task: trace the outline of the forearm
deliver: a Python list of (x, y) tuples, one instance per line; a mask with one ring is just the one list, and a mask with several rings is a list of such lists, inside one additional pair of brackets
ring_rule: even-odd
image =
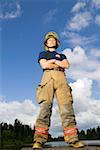
[(67, 60), (63, 60), (61, 61), (54, 59), (50, 59), (52, 60), (40, 60), (41, 67), (44, 69), (50, 68), (48, 69), (61, 67), (64, 68), (69, 68), (70, 65), (68, 61)]
[(70, 63), (67, 61), (62, 61), (56, 60), (55, 63), (57, 65), (60, 67), (65, 68), (69, 68), (70, 67)]
[(50, 62), (47, 62), (45, 65), (45, 70), (47, 68), (52, 69), (50, 68), (55, 68), (60, 67), (58, 65)]
[(59, 67), (56, 63), (55, 65), (55, 60), (47, 60), (42, 66), (43, 69), (48, 69), (46, 68), (52, 69), (50, 68), (55, 68)]

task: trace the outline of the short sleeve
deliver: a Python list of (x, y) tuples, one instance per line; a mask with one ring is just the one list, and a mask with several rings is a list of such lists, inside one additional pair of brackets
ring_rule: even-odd
[(45, 52), (40, 52), (38, 58), (38, 64), (40, 60), (41, 59), (46, 59)]
[(67, 59), (66, 55), (65, 54), (61, 54), (61, 59), (64, 60), (62, 59)]

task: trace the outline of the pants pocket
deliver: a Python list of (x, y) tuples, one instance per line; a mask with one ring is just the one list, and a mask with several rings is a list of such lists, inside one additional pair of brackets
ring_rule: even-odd
[(38, 85), (36, 89), (36, 97), (37, 101), (39, 104), (44, 101), (47, 100), (47, 96), (46, 87), (46, 83), (45, 85), (39, 84)]
[(66, 82), (68, 90), (67, 96), (68, 95), (70, 101), (73, 103), (73, 99), (72, 90), (71, 86), (67, 83)]
[(64, 99), (67, 99), (67, 102), (72, 102), (73, 103), (72, 89), (70, 85), (66, 82), (67, 83), (65, 83), (62, 85), (63, 89), (62, 94), (63, 92), (65, 96)]

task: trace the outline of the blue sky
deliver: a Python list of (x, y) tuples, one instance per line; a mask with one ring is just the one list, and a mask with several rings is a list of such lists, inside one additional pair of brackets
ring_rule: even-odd
[[(67, 9), (65, 13), (62, 13), (64, 8), (65, 9), (66, 9), (65, 2), (64, 3), (60, 3), (51, 1), (43, 1), (45, 2), (31, 0), (29, 1), (25, 0), (20, 2), (20, 6), (19, 13), (15, 18), (11, 18), (11, 16), (5, 19), (2, 19), (1, 29), (2, 39), (1, 38), (2, 46), (2, 91), (1, 95), (5, 96), (9, 100), (19, 99), (19, 100), (27, 97), (33, 99), (34, 97), (34, 89), (40, 78), (42, 71), (38, 63), (37, 62), (38, 55), (40, 51), (44, 50), (44, 47), (43, 42), (45, 34), (50, 30), (54, 30), (58, 32), (59, 33), (61, 29), (60, 27), (65, 25), (64, 24), (64, 20), (60, 21), (63, 23), (58, 23), (56, 17), (58, 17), (58, 20), (62, 19), (67, 14), (68, 10)], [(7, 10), (11, 15), (11, 11), (17, 11), (18, 8), (16, 8), (18, 3), (11, 0), (12, 6), (10, 6), (10, 2), (4, 1), (2, 1), (2, 13), (5, 14)], [(68, 8), (70, 11), (70, 7), (74, 4), (70, 2), (68, 4)], [(7, 7), (6, 5), (8, 5), (8, 9)], [(15, 10), (13, 10), (14, 8), (15, 6)]]
[[(16, 0), (16, 2), (13, 0), (1, 0), (0, 23), (0, 32), (1, 36), (0, 43), (1, 43), (0, 52), (1, 57), (0, 62), (0, 94), (2, 106), (2, 110), (4, 107), (4, 103), (10, 106), (9, 110), (12, 110), (13, 103), (15, 102), (22, 105), (25, 101), (27, 99), (31, 106), (33, 111), (33, 103), (35, 108), (38, 108), (35, 95), (36, 86), (40, 81), (42, 74), (42, 70), (40, 66), (37, 61), (38, 57), (40, 51), (44, 50), (44, 46), (43, 43), (45, 34), (49, 31), (53, 31), (57, 32), (60, 38), (61, 44), (57, 51), (66, 55), (68, 59), (72, 64), (70, 69), (66, 71), (67, 79), (69, 83), (73, 89), (73, 95), (76, 100), (75, 108), (77, 113), (77, 95), (75, 92), (75, 88), (77, 87), (81, 89), (79, 98), (88, 92), (84, 98), (85, 100), (89, 99), (89, 106), (92, 104), (96, 103), (96, 107), (100, 99), (99, 93), (100, 89), (100, 43), (100, 0), (62, 0), (63, 1), (57, 0)], [(92, 124), (90, 119), (90, 125), (97, 125), (100, 121), (97, 114), (95, 114), (97, 118), (96, 124)], [(82, 128), (86, 128), (87, 126), (85, 123), (84, 125), (79, 122)], [(78, 112), (77, 118), (82, 116), (81, 112)], [(23, 120), (27, 123), (28, 121)], [(87, 112), (88, 114), (88, 107)], [(21, 117), (18, 118), (22, 119)]]

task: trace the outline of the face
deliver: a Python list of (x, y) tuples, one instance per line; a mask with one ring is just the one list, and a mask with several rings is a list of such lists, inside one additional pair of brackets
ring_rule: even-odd
[(48, 47), (52, 47), (56, 46), (56, 39), (52, 37), (51, 37), (47, 40), (46, 44)]

